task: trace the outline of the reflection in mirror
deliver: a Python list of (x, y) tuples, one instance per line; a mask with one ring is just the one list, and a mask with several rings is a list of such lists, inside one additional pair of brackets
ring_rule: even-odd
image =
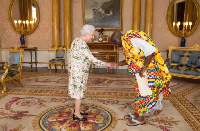
[(39, 21), (39, 8), (35, 0), (12, 0), (10, 6), (9, 15), (10, 13), (10, 21), (15, 31), (21, 34), (26, 34), (24, 35), (30, 34), (37, 28)]
[[(192, 23), (194, 23), (196, 20), (197, 13), (196, 10), (194, 3), (190, 0), (182, 0), (184, 1), (179, 1), (175, 2), (173, 8), (174, 8), (174, 12), (173, 27), (176, 31), (176, 32), (180, 32), (184, 34), (182, 35), (185, 35), (185, 33), (189, 33), (191, 30), (193, 26)], [(188, 10), (188, 8), (191, 8), (191, 10)]]
[(199, 17), (199, 5), (197, 1), (195, 0), (173, 0), (170, 4), (169, 9), (168, 7), (167, 20), (169, 28), (172, 32), (174, 34), (177, 36), (184, 37), (191, 35), (196, 29), (199, 23), (200, 18)]

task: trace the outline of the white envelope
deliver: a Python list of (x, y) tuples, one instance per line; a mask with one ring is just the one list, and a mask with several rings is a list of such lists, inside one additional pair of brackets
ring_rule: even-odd
[(140, 77), (138, 72), (136, 75), (136, 79), (137, 79), (138, 86), (141, 96), (153, 95), (152, 94), (151, 88), (149, 88), (148, 83), (147, 75), (145, 71), (144, 73), (145, 77)]

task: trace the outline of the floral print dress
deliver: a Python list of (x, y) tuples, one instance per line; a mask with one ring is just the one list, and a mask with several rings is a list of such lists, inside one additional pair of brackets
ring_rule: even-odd
[(69, 62), (69, 84), (68, 88), (69, 96), (72, 98), (79, 99), (83, 99), (85, 96), (85, 94), (87, 87), (86, 88), (87, 83), (90, 66), (90, 63), (92, 63), (99, 66), (103, 66), (104, 64), (104, 62), (99, 60), (94, 57), (90, 51), (88, 46), (84, 41), (79, 38), (76, 38), (72, 43), (70, 51)]

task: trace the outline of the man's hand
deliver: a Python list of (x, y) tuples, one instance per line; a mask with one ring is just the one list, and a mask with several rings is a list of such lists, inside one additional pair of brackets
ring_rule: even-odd
[(127, 64), (125, 60), (121, 61), (117, 63), (118, 66), (122, 66)]
[(154, 53), (152, 53), (152, 54), (146, 57), (145, 58), (144, 66), (142, 67), (139, 73), (140, 77), (144, 77), (143, 73), (147, 70), (147, 68), (151, 61), (154, 56)]
[(112, 62), (112, 67), (118, 67), (118, 63)]
[(143, 66), (145, 67), (142, 67), (139, 73), (140, 77), (145, 77), (144, 74), (145, 70), (146, 72), (147, 67)]

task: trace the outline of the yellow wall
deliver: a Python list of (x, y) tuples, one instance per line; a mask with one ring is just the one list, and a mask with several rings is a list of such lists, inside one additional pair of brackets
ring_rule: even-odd
[[(160, 51), (165, 51), (169, 45), (180, 46), (180, 38), (173, 35), (168, 28), (166, 20), (166, 15), (168, 6), (171, 0), (154, 0), (153, 15), (153, 35), (152, 37), (155, 43), (157, 44)], [(26, 36), (26, 45), (30, 47), (36, 46), (40, 49), (49, 49), (52, 44), (52, 4), (51, 0), (36, 0), (39, 6), (40, 10), (40, 22), (38, 27), (35, 32), (30, 35)], [(0, 23), (0, 43), (2, 46), (2, 48), (7, 48), (13, 46), (20, 46), (20, 35), (15, 32), (12, 27), (9, 21), (8, 8), (9, 10), (10, 0), (5, 0), (0, 2), (0, 16), (1, 14)], [(83, 25), (82, 14), (82, 0), (72, 0), (72, 14), (72, 40), (79, 35), (79, 31)], [(123, 32), (132, 29), (132, 24), (133, 0), (124, 0), (123, 7)], [(198, 39), (200, 35), (200, 25), (194, 33), (194, 34), (186, 38), (186, 46), (192, 46), (195, 44), (199, 44)], [(60, 18), (61, 18), (60, 22), (61, 28), (60, 26), (61, 34), (61, 46), (64, 43), (63, 38), (63, 0), (60, 0)], [(142, 4), (141, 11), (142, 9), (141, 22), (141, 30), (144, 30), (144, 26), (145, 4), (145, 0), (142, 0)], [(113, 31), (105, 31), (105, 35), (111, 35)], [(200, 2), (200, 0), (197, 1)]]

